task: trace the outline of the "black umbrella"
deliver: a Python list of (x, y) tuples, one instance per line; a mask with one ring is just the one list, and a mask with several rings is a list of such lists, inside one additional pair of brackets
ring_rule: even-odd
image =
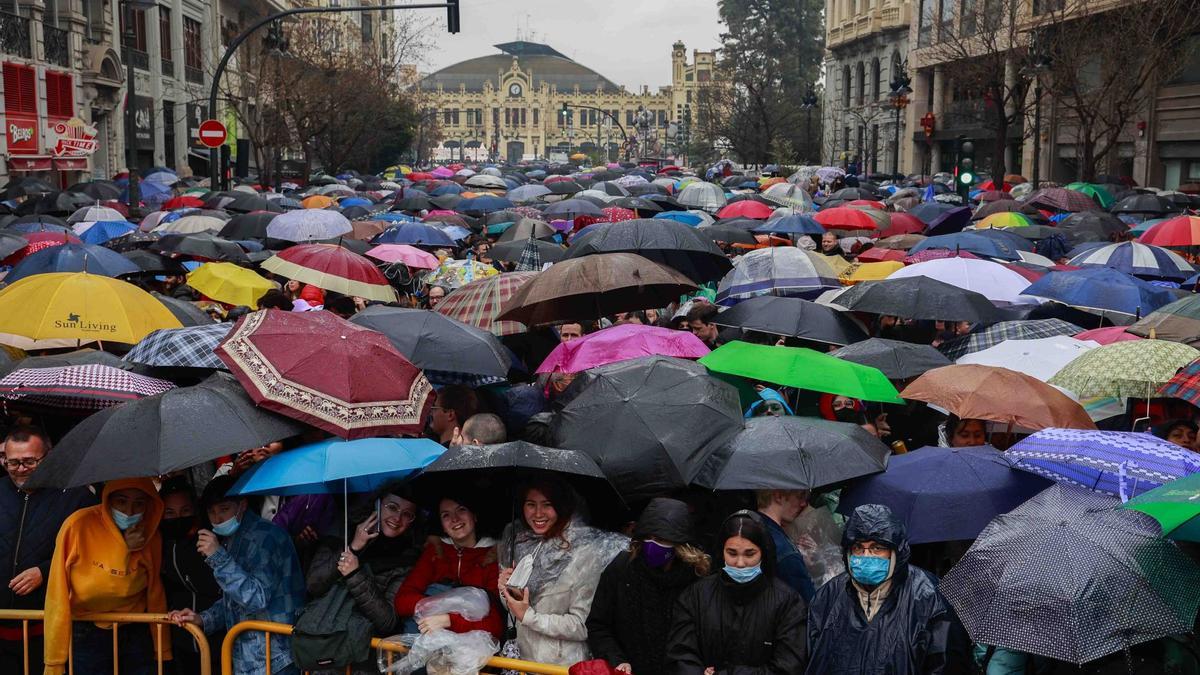
[(582, 372), (563, 395), (570, 400), (556, 416), (551, 427), (558, 446), (583, 452), (594, 459), (626, 501), (656, 496), (689, 485), (712, 453), (743, 428), (738, 394), (735, 387), (710, 376), (701, 364), (657, 355), (607, 365)]
[(170, 234), (162, 236), (151, 248), (166, 253), (173, 253), (214, 260), (234, 262), (248, 262), (245, 251), (236, 243), (209, 233), (199, 233), (195, 234)]
[(620, 184), (606, 180), (599, 183), (591, 187), (602, 191), (609, 195), (619, 197), (629, 197), (630, 195), (629, 191)]
[(834, 485), (859, 477), (881, 472), (885, 469), (891, 452), (879, 439), (856, 424), (834, 422), (816, 418), (789, 416), (765, 416), (748, 420), (744, 429), (710, 457), (695, 480), (697, 485), (716, 490), (751, 490), (764, 489), (811, 490)]
[(1135, 194), (1122, 199), (1114, 204), (1110, 210), (1113, 214), (1132, 214), (1161, 215), (1181, 211), (1181, 208), (1168, 199), (1154, 194)]
[(833, 193), (830, 198), (848, 201), (861, 200), (875, 200), (879, 197), (870, 190), (860, 187), (847, 187)]
[(467, 325), (437, 312), (376, 305), (367, 308), (353, 316), (351, 322), (384, 334), (395, 348), (425, 373), (432, 383), (463, 383), (465, 374), (476, 379), (503, 379), (507, 374), (512, 362), (508, 351), (493, 334)]
[(1112, 214), (1098, 211), (1072, 213), (1058, 223), (1056, 227), (1064, 232), (1072, 234), (1083, 232), (1093, 232), (1105, 239), (1114, 234), (1122, 235), (1129, 231), (1129, 226)]
[(4, 199), (13, 199), (13, 198), (54, 192), (56, 188), (45, 181), (38, 178), (29, 177), (11, 180), (6, 185), (3, 192)]
[(662, 219), (636, 219), (592, 226), (583, 236), (573, 241), (567, 258), (578, 258), (592, 254), (621, 252), (634, 253), (677, 270), (698, 283), (720, 280), (733, 266), (714, 243), (698, 235), (695, 230), (677, 221)]
[(6, 232), (0, 231), (0, 259), (6, 258), (29, 245), (29, 241), (15, 232)]
[(1119, 509), (1120, 500), (1071, 485), (1056, 484), (987, 525), (961, 560), (946, 575), (939, 586), (974, 642), (1081, 664), (1153, 639), (1192, 631), (1200, 600), (1200, 568), (1171, 542), (1163, 538), (1158, 523), (1142, 513)]
[(648, 197), (656, 195), (661, 196), (667, 196), (668, 192), (667, 188), (661, 185), (653, 183), (646, 183), (631, 186), (627, 188), (632, 196), (637, 196)]
[(650, 213), (658, 213), (664, 210), (662, 206), (650, 200), (640, 197), (628, 196), (613, 201), (609, 205), (615, 207), (623, 208)]
[(757, 245), (758, 242), (753, 233), (745, 229), (724, 225), (722, 220), (722, 224), (698, 227), (695, 231), (698, 235), (708, 238), (714, 242), (721, 242), (729, 244), (742, 244)]
[(928, 277), (910, 277), (861, 283), (848, 289), (832, 301), (851, 310), (910, 319), (981, 322), (994, 321), (999, 315), (995, 306), (982, 294), (956, 287)]
[(260, 195), (236, 190), (234, 191), (215, 193), (204, 201), (205, 209), (223, 210), (244, 213), (259, 211), (282, 212), (284, 209), (273, 201)]
[(799, 338), (840, 346), (867, 340), (867, 334), (850, 316), (829, 307), (798, 298), (767, 296), (760, 296), (745, 300), (717, 315), (713, 320), (717, 325), (738, 327), (742, 329)]
[(197, 386), (178, 388), (104, 410), (86, 418), (64, 437), (39, 465), (29, 479), (28, 488), (65, 488), (128, 477), (157, 476), (302, 433), (307, 427), (300, 423), (257, 407), (232, 375), (218, 372)]
[(270, 212), (259, 212), (257, 213), (246, 213), (236, 215), (228, 221), (217, 235), (223, 238), (232, 240), (267, 239), (266, 227), (278, 214)]
[(953, 364), (950, 360), (932, 346), (882, 338), (872, 338), (834, 350), (830, 355), (852, 362), (877, 368), (885, 374), (889, 379), (900, 380), (918, 376), (929, 370)]
[(150, 294), (161, 302), (180, 322), (183, 327), (199, 326), (213, 323), (213, 318), (204, 311), (191, 302), (169, 296), (156, 292)]
[(498, 238), (498, 242), (518, 241), (523, 245), (526, 240), (532, 238), (539, 239), (553, 235), (557, 232), (553, 227), (543, 221), (521, 216)]
[(87, 182), (78, 183), (69, 187), (68, 191), (86, 195), (100, 201), (109, 200), (115, 200), (120, 198), (122, 190), (116, 183), (106, 180), (95, 180)]
[(64, 219), (48, 214), (29, 214), (18, 217), (9, 224), (14, 225), (30, 223), (35, 223), (53, 226), (61, 227), (69, 230), (71, 226)]
[(435, 206), (441, 209), (452, 210), (463, 198), (458, 194), (445, 194), (439, 196), (430, 198), (429, 201)]
[(80, 208), (94, 204), (95, 200), (89, 196), (76, 193), (58, 191), (48, 193), (35, 197), (31, 197), (19, 205), (15, 212), (20, 215), (45, 214), (66, 216), (71, 214)]
[(160, 234), (152, 232), (146, 232), (134, 231), (125, 235), (108, 240), (102, 244), (104, 247), (122, 253), (137, 250), (144, 250), (155, 243), (161, 238)]
[(421, 472), (425, 475), (453, 471), (506, 469), (510, 468), (531, 469), (608, 480), (594, 460), (585, 453), (568, 449), (549, 448), (524, 441), (514, 441), (505, 443), (481, 446), (469, 445), (454, 447), (448, 450)]
[(152, 251), (141, 249), (136, 249), (120, 253), (137, 265), (141, 272), (162, 275), (183, 275), (187, 273), (186, 268), (177, 260)]
[(123, 369), (128, 365), (117, 356), (107, 352), (91, 349), (81, 349), (72, 352), (49, 355), (27, 357), (11, 364), (0, 367), (0, 377), (19, 369), (46, 368), (86, 365), (103, 365)]
[(420, 194), (416, 194), (405, 197), (394, 202), (393, 207), (398, 210), (406, 211), (432, 210), (434, 207), (427, 195)]
[(490, 256), (496, 260), (516, 263), (520, 261), (521, 256), (527, 244), (531, 243), (537, 248), (541, 262), (559, 262), (567, 256), (567, 250), (555, 243), (537, 239), (500, 241), (491, 247)]
[(556, 195), (571, 195), (583, 190), (583, 187), (574, 181), (555, 181), (547, 186), (551, 194)]

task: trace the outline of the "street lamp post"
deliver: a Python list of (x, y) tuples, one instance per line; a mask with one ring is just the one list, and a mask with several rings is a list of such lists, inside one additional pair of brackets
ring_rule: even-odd
[[(811, 145), (813, 141), (812, 136), (811, 121), (812, 111), (818, 103), (818, 99), (813, 89), (809, 86), (802, 100), (802, 107), (806, 113), (806, 142)], [(811, 156), (811, 152), (806, 152), (806, 156)]]
[(896, 73), (891, 83), (891, 92), (890, 97), (894, 110), (894, 126), (892, 176), (897, 176), (899, 172), (900, 134), (901, 113), (910, 102), (908, 96), (911, 91), (909, 78), (901, 73)]

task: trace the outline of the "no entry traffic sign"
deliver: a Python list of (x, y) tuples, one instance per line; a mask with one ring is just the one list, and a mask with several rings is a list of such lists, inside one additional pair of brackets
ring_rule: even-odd
[(223, 123), (214, 119), (208, 119), (201, 123), (198, 129), (198, 134), (200, 143), (208, 147), (213, 148), (219, 147), (225, 143), (227, 136), (227, 130)]

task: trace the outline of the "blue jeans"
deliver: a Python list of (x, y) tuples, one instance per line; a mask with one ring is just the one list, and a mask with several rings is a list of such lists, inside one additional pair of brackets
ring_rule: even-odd
[[(82, 621), (73, 623), (72, 642), (72, 675), (110, 675), (114, 672), (112, 628), (103, 629), (90, 622)], [(123, 675), (154, 675), (157, 671), (156, 658), (150, 626), (142, 624), (122, 625), (118, 630), (119, 649), (118, 654), (119, 672)], [(170, 640), (169, 632), (164, 630), (163, 635), (164, 640)]]

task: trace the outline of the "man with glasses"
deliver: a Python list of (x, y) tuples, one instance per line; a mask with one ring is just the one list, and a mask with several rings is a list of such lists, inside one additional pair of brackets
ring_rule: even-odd
[(807, 672), (824, 674), (889, 672), (897, 675), (967, 672), (968, 663), (966, 635), (947, 602), (937, 591), (937, 577), (909, 563), (910, 551), (905, 525), (885, 505), (869, 504), (857, 507), (848, 520), (842, 543), (847, 571), (819, 588), (809, 608), (808, 645), (811, 656)]
[[(88, 488), (25, 490), (24, 486), (51, 446), (49, 439), (42, 430), (29, 426), (18, 426), (9, 431), (3, 442), (2, 462), (8, 478), (0, 478), (0, 580), (0, 609), (41, 610), (45, 600), (45, 581), (48, 576), (57, 534), (64, 520), (78, 509), (96, 504), (95, 497)], [(24, 642), (21, 622), (0, 621), (0, 673), (25, 673), (23, 658)], [(42, 672), (43, 666), (42, 623), (30, 623), (28, 649), (30, 672)]]

